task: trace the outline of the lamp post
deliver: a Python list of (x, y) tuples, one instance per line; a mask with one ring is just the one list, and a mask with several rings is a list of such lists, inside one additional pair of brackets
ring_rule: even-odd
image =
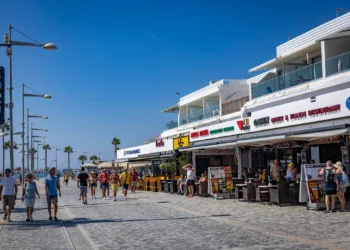
[[(29, 114), (30, 110), (31, 109), (27, 108), (27, 152), (29, 152), (29, 118), (35, 118), (48, 119), (48, 117), (46, 116), (35, 115), (31, 115)], [(27, 166), (29, 169), (29, 154), (27, 154)], [(40, 129), (43, 131), (47, 131), (47, 129)], [(35, 127), (34, 130), (36, 130)]]
[[(25, 97), (41, 97), (46, 99), (50, 99), (52, 98), (50, 95), (46, 94), (43, 95), (37, 94), (24, 93), (26, 85), (23, 82), (22, 87), (22, 150), (24, 153), (24, 149), (25, 131), (25, 102), (24, 104)], [(24, 174), (24, 170), (25, 160), (24, 154), (22, 154), (22, 170)], [(29, 124), (27, 119), (27, 125), (29, 129)], [(28, 150), (28, 145), (27, 147), (27, 152)], [(48, 130), (44, 130), (42, 131), (46, 131)], [(27, 139), (27, 143), (29, 143), (28, 141)], [(27, 166), (29, 169), (29, 165)], [(24, 181), (21, 182), (24, 183)], [(28, 162), (29, 163), (29, 159)]]
[(57, 158), (57, 151), (61, 151), (63, 149), (59, 149), (56, 147), (58, 146), (54, 147), (56, 154), (56, 159), (55, 157), (56, 163), (56, 170), (57, 168), (57, 163), (58, 165)]
[(39, 141), (35, 141), (35, 142), (39, 142), (37, 144), (37, 172), (39, 168), (39, 146), (45, 145), (41, 143), (40, 144)]
[(56, 50), (57, 46), (53, 43), (49, 43), (41, 44), (37, 42), (30, 38), (31, 40), (35, 42), (35, 43), (28, 42), (14, 41), (12, 39), (12, 30), (14, 30), (23, 35), (29, 38), (28, 36), (16, 29), (10, 24), (9, 25), (9, 33), (4, 35), (4, 42), (6, 43), (1, 45), (6, 46), (7, 46), (7, 54), (9, 57), (9, 98), (10, 96), (9, 104), (10, 126), (10, 167), (13, 174), (14, 166), (14, 162), (13, 139), (13, 95), (12, 90), (13, 92), (12, 73), (12, 46), (28, 46), (41, 47), (47, 50)]

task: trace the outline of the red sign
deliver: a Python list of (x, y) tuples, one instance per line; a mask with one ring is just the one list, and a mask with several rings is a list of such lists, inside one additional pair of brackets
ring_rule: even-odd
[(199, 132), (200, 134), (200, 136), (208, 136), (209, 135), (209, 131), (208, 130), (204, 130)]
[(194, 132), (190, 134), (191, 136), (191, 138), (195, 138), (199, 137), (199, 132)]
[(250, 119), (246, 118), (245, 119), (237, 121), (237, 124), (240, 130), (248, 130), (250, 129), (249, 120)]
[(295, 114), (290, 114), (290, 119), (296, 119), (305, 118), (307, 116), (307, 112), (303, 111), (305, 112), (293, 113)]
[(321, 108), (310, 110), (308, 111), (308, 115), (311, 116), (319, 115), (320, 114), (324, 114), (332, 112), (340, 111), (340, 105), (338, 104), (339, 105), (335, 105)]
[(159, 141), (156, 140), (156, 147), (163, 147), (164, 146), (164, 142), (162, 139)]
[(284, 117), (282, 116), (277, 117), (271, 118), (271, 122), (273, 123), (282, 122), (284, 121)]

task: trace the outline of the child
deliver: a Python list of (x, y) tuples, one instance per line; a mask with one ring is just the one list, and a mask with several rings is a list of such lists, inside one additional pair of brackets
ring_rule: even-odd
[(25, 183), (22, 195), (22, 202), (25, 201), (27, 216), (26, 222), (27, 221), (28, 222), (33, 221), (32, 215), (33, 213), (35, 201), (35, 195), (36, 193), (39, 200), (40, 198), (40, 196), (38, 192), (37, 187), (35, 182), (33, 182), (33, 175), (31, 174), (27, 174), (26, 177), (27, 183)]

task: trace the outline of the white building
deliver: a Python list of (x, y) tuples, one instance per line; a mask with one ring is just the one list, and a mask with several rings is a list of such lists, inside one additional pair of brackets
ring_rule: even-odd
[[(297, 166), (308, 161), (324, 162), (329, 159), (333, 161), (339, 160), (348, 165), (349, 161), (350, 92), (350, 12), (319, 26), (277, 47), (275, 58), (249, 70), (249, 73), (262, 70), (263, 73), (247, 80), (221, 80), (182, 98), (177, 105), (164, 111), (179, 111), (178, 127), (164, 131), (159, 137), (166, 143), (165, 151), (174, 150), (188, 154), (197, 169), (197, 174), (203, 172), (206, 166), (212, 166), (216, 164), (233, 165), (233, 171), (240, 173), (244, 167), (261, 168), (267, 167), (270, 161), (278, 157), (284, 168), (289, 161), (294, 161)], [(176, 140), (186, 141), (177, 148)], [(150, 148), (146, 153), (154, 153)], [(248, 94), (250, 101), (246, 102)], [(234, 162), (231, 161), (234, 154)]]

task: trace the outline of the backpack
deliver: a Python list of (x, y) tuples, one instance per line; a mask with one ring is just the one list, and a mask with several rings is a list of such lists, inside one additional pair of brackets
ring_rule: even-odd
[(350, 186), (348, 175), (343, 171), (342, 174), (342, 179), (340, 183), (342, 185), (346, 186), (346, 187)]
[(325, 182), (329, 184), (331, 183), (335, 183), (335, 175), (333, 169), (333, 168), (331, 169), (324, 169), (325, 179), (324, 177)]

